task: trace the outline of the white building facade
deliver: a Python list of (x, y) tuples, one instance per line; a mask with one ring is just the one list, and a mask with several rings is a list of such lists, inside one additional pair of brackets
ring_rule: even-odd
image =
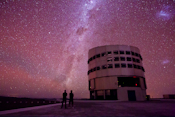
[(142, 58), (140, 54), (140, 50), (136, 47), (125, 45), (107, 45), (105, 46), (101, 46), (90, 49), (88, 55), (88, 77), (89, 83), (90, 99), (110, 99), (126, 101), (142, 101), (146, 100), (146, 85), (143, 65), (142, 62)]

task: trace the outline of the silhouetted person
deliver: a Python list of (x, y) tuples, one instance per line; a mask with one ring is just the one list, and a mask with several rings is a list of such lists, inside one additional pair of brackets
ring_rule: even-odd
[(72, 93), (72, 89), (71, 92), (69, 95), (70, 99), (69, 100), (69, 107), (71, 102), (73, 107), (73, 100), (74, 94)]
[(66, 95), (67, 97), (66, 89), (63, 94), (63, 99), (61, 109), (63, 106), (64, 101), (65, 103), (65, 109), (66, 107)]

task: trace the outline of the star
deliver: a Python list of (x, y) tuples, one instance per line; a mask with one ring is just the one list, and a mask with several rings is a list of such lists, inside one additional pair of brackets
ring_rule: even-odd
[[(159, 98), (164, 94), (169, 94), (174, 93), (175, 86), (174, 81), (175, 72), (173, 71), (175, 66), (174, 55), (175, 51), (174, 47), (175, 27), (174, 21), (175, 11), (175, 2), (170, 0), (165, 1), (131, 0), (59, 0), (51, 1), (45, 0), (41, 1), (31, 0), (7, 0), (0, 3), (0, 30), (0, 70), (0, 95), (5, 96), (33, 97), (40, 98), (58, 98), (62, 97), (62, 93), (66, 89), (68, 93), (72, 89), (76, 98), (89, 98), (88, 81), (88, 77), (87, 73), (89, 69), (88, 60), (88, 51), (94, 47), (106, 45), (129, 45), (138, 47), (143, 59), (142, 63), (145, 70), (145, 78), (148, 89), (146, 94)], [(173, 82), (165, 88), (163, 83), (168, 81), (165, 77), (166, 75), (169, 82)]]

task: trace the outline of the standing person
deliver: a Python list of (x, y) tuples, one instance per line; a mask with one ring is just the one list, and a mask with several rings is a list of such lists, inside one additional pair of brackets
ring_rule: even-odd
[(69, 95), (70, 99), (69, 100), (69, 107), (71, 102), (73, 107), (73, 100), (74, 94), (72, 93), (72, 89), (71, 92)]
[(67, 96), (66, 89), (63, 94), (63, 99), (61, 109), (63, 106), (64, 101), (65, 103), (65, 109), (66, 107), (66, 98)]

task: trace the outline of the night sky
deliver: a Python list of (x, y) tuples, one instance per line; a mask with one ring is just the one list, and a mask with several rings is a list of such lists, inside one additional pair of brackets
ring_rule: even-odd
[(145, 69), (145, 75), (147, 86), (147, 94), (153, 97), (163, 97), (163, 94), (175, 94), (175, 0), (50, 0), (0, 0), (0, 96), (7, 96), (49, 98), (57, 98), (61, 97), (64, 90), (66, 89), (68, 93), (72, 90), (76, 98), (89, 98), (88, 81), (88, 77), (87, 73), (88, 69), (88, 50), (96, 46), (121, 44), (135, 46), (139, 48), (143, 59), (143, 65)]

